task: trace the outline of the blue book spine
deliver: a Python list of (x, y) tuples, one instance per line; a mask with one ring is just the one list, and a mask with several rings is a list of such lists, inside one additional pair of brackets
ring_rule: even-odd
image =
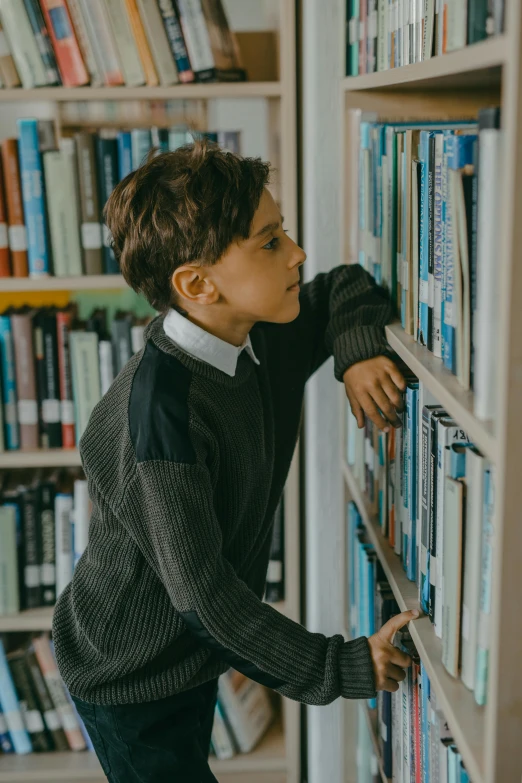
[(358, 593), (357, 597), (358, 601), (357, 612), (357, 624), (356, 637), (358, 637), (365, 634), (364, 625), (365, 627), (365, 617), (364, 613), (365, 601), (365, 581), (364, 577), (365, 571), (365, 565), (364, 548), (362, 543), (358, 540)]
[[(367, 556), (367, 595), (368, 599), (367, 608), (367, 636), (368, 638), (376, 632), (375, 623), (375, 593), (376, 585), (375, 570), (376, 572), (375, 556)], [(377, 705), (377, 698), (368, 699), (368, 705), (370, 709), (376, 709)]]
[(17, 124), (19, 136), (18, 142), (24, 211), (27, 232), (28, 248), (29, 275), (34, 277), (47, 276), (50, 272), (50, 258), (44, 192), (42, 162), (39, 148), (37, 119), (18, 119)]
[(421, 131), (420, 137), (419, 150), (421, 190), (420, 199), (419, 244), (419, 341), (426, 348), (428, 344), (428, 315), (429, 293), (429, 197), (428, 186), (429, 164), (429, 147), (430, 131)]
[(2, 640), (0, 638), (0, 704), (9, 732), (14, 749), (17, 754), (24, 754), (32, 752), (32, 746), (29, 735), (24, 725), (20, 709), (18, 698), (8, 665)]
[(180, 22), (174, 4), (173, 0), (158, 0), (158, 4), (162, 17), (164, 26), (171, 50), (181, 82), (185, 83), (194, 81), (194, 75), (191, 66), (182, 30)]
[(357, 633), (357, 607), (356, 584), (356, 546), (357, 544), (356, 531), (359, 525), (357, 508), (353, 502), (349, 502), (347, 511), (348, 515), (348, 564), (349, 570), (348, 577), (349, 599), (349, 626), (351, 637), (356, 639)]
[(14, 753), (14, 747), (10, 737), (10, 735), (2, 708), (0, 703), (0, 750), (4, 753)]
[(418, 429), (417, 420), (418, 384), (409, 384), (406, 392), (408, 455), (409, 474), (408, 481), (408, 503), (409, 525), (408, 548), (406, 560), (406, 570), (408, 578), (412, 581), (416, 581), (417, 573), (417, 487), (418, 483), (417, 462)]
[(370, 197), (369, 191), (371, 177), (367, 177), (369, 166), (371, 128), (371, 124), (366, 122), (361, 122), (360, 127), (360, 152), (359, 203), (359, 227), (362, 244), (359, 248), (359, 264), (369, 272), (373, 271), (368, 267), (367, 246), (367, 234), (369, 230), (368, 219), (368, 201)]
[(351, 70), (351, 75), (355, 76), (359, 74), (359, 30), (360, 0), (353, 0), (352, 5), (352, 14), (350, 22), (350, 42)]
[(434, 134), (434, 149), (433, 202), (433, 313), (432, 333), (433, 351), (436, 357), (442, 358), (442, 291), (443, 263), (442, 259), (444, 226), (443, 219), (443, 186), (442, 182), (443, 170), (443, 135), (440, 131)]
[(405, 523), (402, 530), (402, 561), (404, 570), (408, 572), (408, 557), (410, 549), (411, 523), (410, 508), (411, 488), (410, 490), (411, 474), (411, 464), (409, 450), (410, 445), (409, 424), (410, 422), (408, 404), (408, 392), (406, 392), (406, 410), (403, 418), (404, 428), (402, 435), (402, 464), (403, 480), (402, 484), (403, 490), (402, 494), (404, 513), (405, 517), (403, 521)]
[(494, 507), (494, 495), (493, 480), (491, 469), (484, 471), (483, 496), (483, 504), (484, 502), (481, 553), (481, 572), (479, 629), (476, 662), (476, 680), (474, 693), (476, 702), (482, 706), (486, 704), (489, 666), (489, 631), (491, 608), (494, 533), (493, 521)]
[(131, 132), (118, 132), (117, 140), (118, 142), (118, 173), (119, 181), (122, 181), (127, 175), (131, 173), (133, 169), (132, 162), (132, 149)]
[(15, 374), (14, 348), (10, 317), (4, 314), (0, 319), (0, 344), (1, 364), (2, 394), (4, 410), (6, 445), (8, 450), (18, 449), (20, 446), (19, 427), (17, 413), (16, 379)]
[(448, 201), (449, 197), (449, 186), (448, 177), (450, 148), (453, 143), (453, 131), (448, 130), (444, 132), (443, 145), (443, 169), (442, 180), (443, 202), (443, 221), (444, 225), (443, 244), (443, 272), (442, 295), (442, 356), (444, 364), (449, 370), (453, 372), (455, 348), (455, 333), (453, 321), (454, 263), (453, 232), (451, 217), (451, 212)]
[(133, 170), (137, 169), (145, 162), (150, 150), (152, 146), (152, 139), (150, 130), (144, 129), (134, 129), (131, 133), (132, 161)]

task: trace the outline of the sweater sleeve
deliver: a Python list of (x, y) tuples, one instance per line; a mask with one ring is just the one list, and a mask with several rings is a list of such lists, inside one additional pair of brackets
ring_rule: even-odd
[(382, 354), (393, 355), (384, 335), (384, 326), (393, 319), (393, 311), (389, 296), (359, 264), (338, 266), (329, 272), (319, 274), (310, 282), (303, 286), (300, 298), (301, 312), (291, 328), (292, 353), (296, 351), (301, 355), (309, 378), (332, 354), (334, 357), (334, 373), (337, 380), (341, 380), (345, 371), (353, 364)]
[(235, 669), (290, 698), (314, 705), (327, 704), (339, 696), (347, 698), (372, 698), (375, 694), (373, 667), (367, 639), (363, 637), (346, 643), (340, 634), (329, 638), (319, 633), (312, 633), (260, 600), (238, 576), (223, 552), (221, 529), (214, 508), (210, 474), (205, 464), (197, 458), (193, 464), (156, 460), (138, 463), (136, 474), (128, 486), (119, 517), (148, 560), (153, 562), (174, 607), (183, 618), (189, 630), (202, 644)]

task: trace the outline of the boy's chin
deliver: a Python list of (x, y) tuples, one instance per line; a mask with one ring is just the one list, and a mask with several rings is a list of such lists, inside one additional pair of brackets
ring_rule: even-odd
[(287, 302), (276, 314), (272, 314), (265, 319), (265, 322), (282, 324), (289, 323), (295, 320), (299, 314), (300, 310), (300, 301), (296, 296), (295, 301), (289, 304)]

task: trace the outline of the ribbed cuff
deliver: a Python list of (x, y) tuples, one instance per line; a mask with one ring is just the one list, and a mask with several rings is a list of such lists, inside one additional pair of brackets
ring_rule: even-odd
[(341, 681), (341, 696), (348, 699), (367, 699), (376, 697), (374, 673), (368, 640), (365, 636), (345, 643), (340, 649), (339, 658)]
[(355, 327), (340, 335), (335, 340), (333, 346), (333, 352), (335, 360), (334, 373), (337, 380), (341, 381), (346, 370), (354, 364), (382, 355), (391, 356), (393, 353), (385, 338), (384, 327), (376, 325), (367, 325)]

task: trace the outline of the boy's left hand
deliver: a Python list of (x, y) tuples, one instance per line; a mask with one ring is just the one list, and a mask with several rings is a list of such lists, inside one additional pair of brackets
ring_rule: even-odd
[(402, 410), (402, 401), (401, 392), (406, 389), (406, 382), (401, 372), (392, 360), (385, 356), (380, 356), (356, 363), (345, 372), (343, 378), (348, 399), (359, 428), (364, 428), (364, 413), (381, 431), (388, 431), (390, 424), (398, 428), (401, 424), (396, 412)]

